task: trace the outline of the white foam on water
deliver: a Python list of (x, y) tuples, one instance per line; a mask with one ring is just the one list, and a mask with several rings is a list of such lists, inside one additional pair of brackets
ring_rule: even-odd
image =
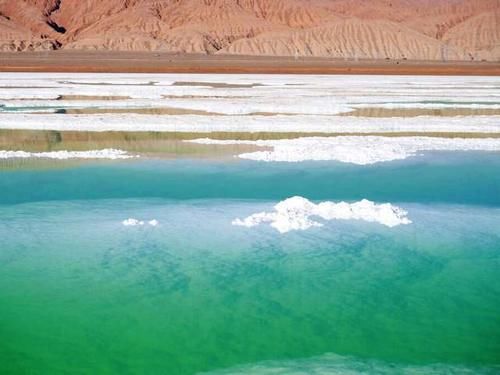
[(100, 150), (80, 151), (66, 151), (68, 150), (45, 152), (38, 152), (16, 151), (0, 150), (0, 159), (28, 158), (51, 159), (65, 160), (68, 159), (112, 159), (110, 160), (136, 158), (136, 155), (129, 155), (126, 151), (115, 149), (104, 149)]
[(281, 233), (285, 233), (295, 230), (306, 230), (313, 227), (320, 227), (324, 225), (314, 218), (322, 219), (326, 221), (337, 220), (360, 220), (370, 222), (375, 222), (390, 227), (411, 224), (411, 220), (407, 218), (407, 211), (388, 203), (378, 204), (365, 199), (354, 203), (341, 202), (337, 203), (328, 201), (316, 204), (303, 197), (297, 196), (282, 201), (274, 206), (274, 211), (270, 212), (261, 212), (251, 215), (244, 219), (235, 219), (232, 224), (238, 226), (242, 226), (250, 228), (266, 223)]
[(221, 145), (244, 144), (273, 148), (272, 150), (258, 151), (239, 155), (240, 158), (267, 162), (299, 162), (311, 160), (316, 161), (336, 161), (361, 165), (365, 165), (404, 159), (414, 156), (423, 151), (500, 151), (500, 138), (448, 138), (426, 137), (394, 137), (372, 136), (339, 136), (337, 137), (306, 137), (294, 139), (247, 141), (215, 140), (206, 138), (187, 141), (199, 144), (212, 144)]

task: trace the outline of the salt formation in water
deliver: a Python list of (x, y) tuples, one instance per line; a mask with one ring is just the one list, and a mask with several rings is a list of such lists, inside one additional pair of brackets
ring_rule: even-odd
[(361, 201), (350, 204), (345, 202), (336, 203), (328, 201), (316, 204), (303, 197), (296, 196), (280, 202), (274, 206), (275, 212), (262, 212), (254, 214), (244, 219), (235, 219), (232, 223), (233, 225), (249, 227), (257, 226), (263, 223), (270, 223), (270, 225), (281, 233), (285, 233), (294, 230), (306, 230), (312, 227), (321, 227), (323, 224), (311, 218), (315, 217), (325, 220), (361, 220), (369, 222), (376, 222), (389, 227), (410, 224), (411, 222), (407, 217), (407, 212), (399, 207), (387, 203), (383, 204), (377, 204), (365, 199)]
[[(146, 223), (145, 221), (140, 220), (133, 218), (129, 218), (121, 222), (125, 226), (144, 226)], [(147, 221), (147, 225), (154, 226), (154, 227), (159, 225), (159, 223), (156, 219), (152, 219), (154, 220)]]
[(144, 221), (142, 221), (132, 218), (130, 218), (123, 221), (122, 222), (123, 225), (126, 226), (133, 226), (144, 225)]

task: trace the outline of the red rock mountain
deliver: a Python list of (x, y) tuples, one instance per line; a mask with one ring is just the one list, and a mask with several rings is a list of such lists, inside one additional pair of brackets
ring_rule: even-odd
[(145, 51), (164, 51), (182, 53), (264, 55), (279, 56), (315, 56), (341, 58), (448, 60), (479, 60), (500, 61), (500, 0), (0, 0), (0, 51), (50, 50), (57, 49)]

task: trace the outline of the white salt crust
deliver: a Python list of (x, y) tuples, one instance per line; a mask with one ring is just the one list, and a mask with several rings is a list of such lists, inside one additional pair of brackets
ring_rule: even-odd
[[(0, 108), (0, 129), (22, 129), (94, 131), (140, 131), (195, 132), (229, 131), (234, 132), (316, 132), (339, 133), (396, 132), (451, 132), (500, 133), (500, 116), (461, 116), (454, 117), (422, 116), (414, 118), (371, 118), (340, 116), (357, 108), (500, 108), (500, 77), (367, 76), (277, 75), (170, 74), (76, 74), (0, 73)], [(28, 114), (33, 111), (51, 112), (63, 108), (95, 108), (154, 108), (163, 107), (199, 110), (231, 116), (191, 115), (168, 116), (129, 114)], [(56, 100), (70, 95), (93, 96), (95, 100)], [(123, 97), (118, 100), (100, 101), (99, 96)], [(261, 116), (263, 112), (271, 116)]]
[(404, 132), (416, 132), (421, 133), (434, 132), (500, 133), (500, 116), (470, 116), (440, 117), (424, 116), (408, 118), (376, 118), (312, 115), (277, 115), (273, 116), (253, 115), (216, 116), (204, 115), (173, 115), (169, 116), (126, 114), (104, 114), (82, 115), (68, 114), (64, 115), (54, 114), (0, 113), (0, 129), (56, 130), (61, 131), (138, 131), (181, 132), (203, 133), (208, 132), (295, 132), (306, 133), (317, 132), (334, 134), (343, 133), (364, 134), (362, 133), (387, 132), (393, 133)]
[(318, 219), (326, 221), (335, 220), (359, 220), (378, 223), (390, 227), (410, 224), (411, 222), (407, 217), (407, 212), (400, 208), (389, 203), (377, 204), (366, 199), (353, 203), (340, 202), (336, 203), (328, 201), (316, 204), (303, 197), (296, 196), (280, 202), (274, 206), (274, 211), (268, 212), (260, 212), (247, 217), (243, 219), (235, 219), (232, 224), (238, 226), (242, 226), (250, 228), (263, 224), (268, 224), (281, 233), (285, 233), (296, 230), (306, 230), (313, 227), (320, 227), (324, 225)]
[(268, 162), (299, 162), (311, 160), (316, 161), (335, 161), (363, 165), (406, 159), (424, 151), (500, 151), (500, 138), (449, 138), (427, 137), (393, 137), (371, 136), (340, 136), (336, 137), (306, 137), (294, 139), (248, 141), (201, 139), (185, 141), (200, 144), (230, 145), (237, 144), (244, 144), (270, 148), (272, 149), (241, 154), (239, 158)]

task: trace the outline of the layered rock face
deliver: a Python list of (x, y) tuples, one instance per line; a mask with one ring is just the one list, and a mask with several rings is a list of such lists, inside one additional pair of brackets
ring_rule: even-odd
[(308, 56), (353, 59), (476, 60), (500, 61), (500, 0), (250, 0), (0, 0), (0, 51), (50, 50), (59, 49), (137, 51), (159, 51), (181, 53), (262, 55), (273, 56)]

